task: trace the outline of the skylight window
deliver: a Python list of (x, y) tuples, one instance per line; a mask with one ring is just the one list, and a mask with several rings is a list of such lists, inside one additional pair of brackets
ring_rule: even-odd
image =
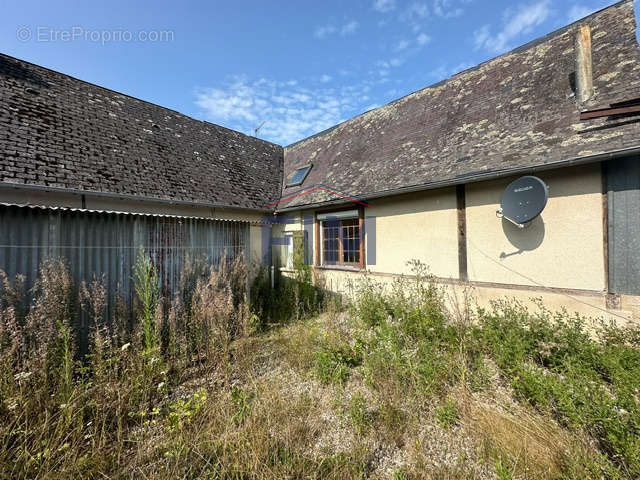
[(312, 167), (312, 165), (307, 165), (307, 166), (297, 169), (287, 184), (287, 186), (292, 186), (301, 185)]

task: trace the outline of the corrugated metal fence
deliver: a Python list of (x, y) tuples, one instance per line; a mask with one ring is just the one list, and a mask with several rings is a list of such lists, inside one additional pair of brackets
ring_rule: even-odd
[(95, 276), (99, 278), (104, 274), (108, 293), (109, 314), (118, 294), (130, 305), (133, 299), (132, 269), (141, 246), (149, 253), (158, 270), (163, 295), (170, 298), (176, 290), (187, 255), (204, 259), (215, 266), (223, 255), (232, 258), (249, 251), (249, 222), (109, 212), (0, 205), (0, 268), (12, 279), (17, 274), (25, 274), (28, 289), (32, 287), (38, 274), (38, 267), (46, 259), (64, 258), (78, 289), (82, 281), (90, 282)]

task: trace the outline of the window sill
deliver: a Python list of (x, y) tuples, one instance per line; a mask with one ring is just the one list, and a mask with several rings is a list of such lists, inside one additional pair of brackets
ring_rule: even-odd
[(366, 268), (361, 268), (353, 266), (343, 265), (323, 265), (321, 266), (314, 266), (315, 269), (326, 270), (333, 270), (353, 272), (366, 272)]

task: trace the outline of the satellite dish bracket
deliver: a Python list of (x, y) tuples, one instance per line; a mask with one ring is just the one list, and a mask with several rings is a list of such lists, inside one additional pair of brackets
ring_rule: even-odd
[(503, 218), (510, 222), (516, 226), (521, 229), (525, 228), (529, 224), (522, 224), (514, 221), (508, 217), (504, 216), (501, 208), (496, 211), (496, 216), (499, 218)]

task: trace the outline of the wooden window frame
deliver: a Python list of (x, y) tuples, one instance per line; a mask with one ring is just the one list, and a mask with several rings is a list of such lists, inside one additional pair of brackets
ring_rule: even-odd
[[(334, 264), (328, 265), (324, 264), (324, 231), (322, 223), (324, 221), (318, 219), (318, 214), (335, 213), (352, 209), (354, 208), (339, 208), (325, 209), (316, 211), (314, 215), (314, 263), (316, 267), (329, 268), (335, 267), (336, 268), (352, 267), (362, 269), (366, 267), (365, 254), (364, 210), (363, 206), (357, 208), (358, 216), (347, 219), (339, 219), (338, 256), (339, 260)], [(342, 231), (343, 232), (342, 220), (353, 220), (355, 217), (358, 220), (359, 262), (343, 262), (343, 254), (344, 256)]]

